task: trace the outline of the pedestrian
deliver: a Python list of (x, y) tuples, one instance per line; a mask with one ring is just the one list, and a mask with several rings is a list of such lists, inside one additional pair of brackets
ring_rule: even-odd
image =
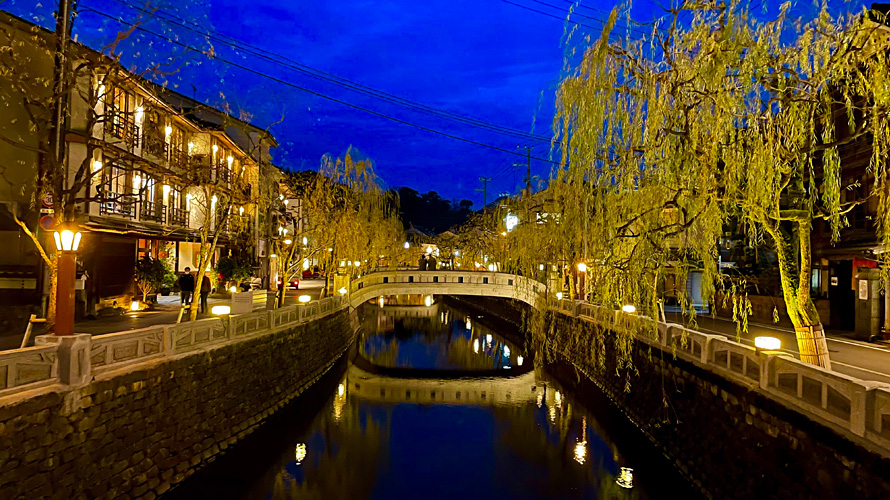
[(180, 276), (178, 281), (180, 290), (181, 300), (181, 305), (183, 306), (191, 304), (192, 300), (192, 296), (195, 289), (195, 278), (191, 275), (190, 268), (186, 267), (183, 275)]
[(422, 271), (427, 269), (426, 268), (427, 263), (426, 259), (426, 255), (425, 254), (421, 254), (419, 261), (419, 265), (418, 269)]
[(207, 303), (208, 299), (208, 296), (211, 291), (211, 281), (206, 272), (202, 279), (200, 290), (200, 311), (202, 314), (205, 313), (208, 307)]
[(428, 258), (427, 265), (427, 269), (430, 270), (436, 270), (437, 268), (437, 261), (434, 255), (430, 254)]

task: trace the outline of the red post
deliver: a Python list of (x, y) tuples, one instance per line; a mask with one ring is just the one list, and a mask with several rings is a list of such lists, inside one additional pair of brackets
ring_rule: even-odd
[(56, 313), (55, 335), (60, 336), (69, 336), (74, 334), (74, 306), (76, 271), (76, 254), (73, 252), (60, 251), (58, 259)]

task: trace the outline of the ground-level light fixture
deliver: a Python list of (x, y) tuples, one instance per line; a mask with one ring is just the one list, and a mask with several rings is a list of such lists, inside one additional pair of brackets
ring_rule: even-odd
[(348, 293), (348, 289), (345, 287), (341, 287), (338, 291), (341, 295), (345, 295)]
[(406, 241), (403, 246), (404, 246), (405, 249), (408, 249), (410, 247), (409, 242)]
[(297, 298), (299, 302), (304, 304), (309, 302), (311, 301), (311, 297), (308, 295), (301, 295)]
[(587, 271), (587, 267), (586, 263), (582, 262), (581, 262), (577, 264), (577, 267), (578, 271), (583, 273)]
[(518, 356), (517, 359), (517, 364), (518, 366), (522, 366), (524, 360), (523, 356)]
[(133, 311), (139, 311), (140, 309), (140, 305), (139, 301), (132, 301), (130, 306), (130, 310)]
[(211, 314), (216, 316), (220, 316), (229, 315), (231, 312), (231, 307), (227, 305), (219, 305), (211, 307)]
[(230, 292), (234, 294), (235, 293), (237, 292), (237, 288), (236, 286), (232, 286), (231, 288), (230, 286)]
[(557, 300), (562, 300), (563, 298), (563, 293), (561, 292), (557, 292), (556, 295)]
[(424, 304), (426, 307), (430, 307), (432, 304), (432, 297), (428, 295), (424, 299)]
[(622, 311), (629, 314), (632, 314), (636, 312), (636, 307), (631, 304), (627, 304), (622, 306)]
[(758, 336), (760, 337), (755, 337), (754, 342), (756, 348), (762, 350), (781, 350), (781, 343), (780, 339), (774, 337), (762, 336)]

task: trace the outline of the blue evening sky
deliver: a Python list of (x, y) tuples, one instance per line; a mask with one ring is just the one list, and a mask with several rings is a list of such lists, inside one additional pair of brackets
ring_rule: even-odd
[[(564, 72), (566, 28), (565, 18), (572, 3), (568, 0), (336, 0), (251, 0), (150, 0), (168, 19), (156, 15), (143, 26), (177, 42), (215, 53), (217, 60), (140, 31), (120, 46), (126, 63), (143, 69), (146, 59), (159, 60), (173, 56), (180, 70), (167, 80), (170, 87), (212, 105), (227, 105), (262, 127), (282, 119), (270, 128), (281, 144), (275, 154), (275, 162), (285, 168), (316, 168), (323, 153), (339, 155), (351, 145), (375, 161), (378, 173), (389, 186), (408, 186), (423, 192), (434, 189), (447, 199), (471, 199), (479, 209), (482, 199), (480, 176), (491, 177), (489, 201), (501, 192), (514, 192), (522, 185), (524, 157), (464, 142), (381, 117), (295, 88), (299, 87), (412, 124), (509, 151), (525, 152), (520, 146), (533, 145), (533, 157), (548, 158), (555, 89)], [(81, 42), (100, 49), (123, 25), (95, 10), (132, 23), (147, 0), (80, 0), (75, 32)], [(438, 116), (361, 93), (306, 74), (307, 67), (437, 109), (527, 133), (533, 133), (546, 139), (513, 136)], [(615, 0), (590, 0), (577, 6), (571, 20), (582, 23), (581, 32), (597, 35)], [(0, 8), (50, 27), (54, 0), (6, 0)], [(630, 14), (635, 21), (650, 22), (665, 15), (657, 0), (637, 0)], [(266, 57), (285, 57), (284, 65), (226, 46), (222, 39), (198, 35), (207, 30), (263, 50)], [(863, 1), (831, 0), (836, 12), (862, 9)], [(548, 179), (552, 164), (532, 160), (532, 174)], [(812, 11), (813, 1), (803, 0), (795, 7), (803, 16)], [(774, 11), (779, 2), (766, 1), (768, 9)], [(755, 0), (751, 3), (760, 12), (765, 4)]]

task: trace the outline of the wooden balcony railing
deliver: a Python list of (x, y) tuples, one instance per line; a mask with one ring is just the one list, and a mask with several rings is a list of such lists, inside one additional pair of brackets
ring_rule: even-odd
[(166, 220), (166, 206), (162, 203), (147, 201), (144, 200), (139, 203), (140, 207), (139, 214), (140, 220), (145, 221), (150, 221), (160, 223), (164, 223)]
[(136, 214), (136, 200), (134, 196), (130, 195), (123, 195), (111, 192), (105, 193), (105, 199), (99, 202), (99, 215), (109, 215), (118, 216), (131, 219), (135, 218)]

